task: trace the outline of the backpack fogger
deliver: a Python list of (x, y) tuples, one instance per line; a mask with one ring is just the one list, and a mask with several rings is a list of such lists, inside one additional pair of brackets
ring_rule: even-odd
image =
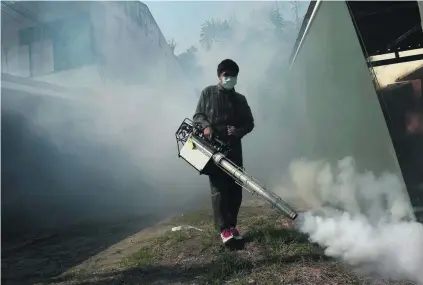
[(227, 154), (230, 150), (230, 146), (222, 142), (216, 135), (209, 139), (204, 136), (202, 126), (186, 118), (179, 127), (176, 133), (176, 138), (178, 150), (178, 157), (181, 157), (201, 174), (212, 164), (214, 164), (224, 171), (246, 190), (252, 194), (262, 197), (272, 204), (273, 207), (286, 216), (293, 220), (298, 216), (297, 212), (293, 210), (290, 206), (274, 193), (268, 190), (252, 177), (226, 157)]

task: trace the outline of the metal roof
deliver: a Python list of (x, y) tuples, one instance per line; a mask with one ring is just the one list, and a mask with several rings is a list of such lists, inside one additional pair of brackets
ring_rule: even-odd
[(422, 27), (419, 8), (417, 1), (347, 1), (351, 16), (356, 28), (357, 33), (364, 44), (366, 52), (370, 56), (389, 53), (397, 51), (404, 51), (422, 48), (423, 38)]
[[(423, 43), (422, 20), (420, 14), (418, 1), (345, 1), (350, 12), (351, 18), (354, 25), (364, 54), (366, 58), (377, 55), (423, 48)], [(303, 38), (305, 37), (311, 20), (318, 11), (320, 1), (311, 1), (305, 16), (292, 52), (290, 60), (292, 65), (295, 60), (295, 58), (301, 46)], [(368, 63), (374, 66), (423, 59), (423, 55), (416, 55), (404, 57), (399, 57), (397, 53), (395, 58)]]

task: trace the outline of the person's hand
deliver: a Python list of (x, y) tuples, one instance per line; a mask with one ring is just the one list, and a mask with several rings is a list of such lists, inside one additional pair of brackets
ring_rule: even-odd
[(206, 127), (203, 131), (203, 132), (206, 137), (210, 137), (211, 135), (211, 128), (210, 127)]
[(227, 132), (229, 136), (230, 136), (234, 135), (236, 130), (234, 126), (227, 126)]

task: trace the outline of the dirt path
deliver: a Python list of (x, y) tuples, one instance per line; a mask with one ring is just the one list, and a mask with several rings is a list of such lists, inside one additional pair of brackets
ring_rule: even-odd
[[(63, 285), (88, 285), (99, 284), (103, 285), (126, 284), (164, 284), (169, 285), (192, 284), (238, 284), (279, 284), (318, 285), (359, 284), (377, 285), (398, 284), (412, 284), (404, 282), (389, 282), (381, 280), (372, 280), (356, 276), (341, 264), (325, 256), (322, 248), (308, 242), (308, 238), (293, 229), (293, 223), (261, 203), (252, 202), (248, 207), (242, 207), (240, 215), (240, 229), (245, 234), (246, 243), (242, 250), (231, 251), (221, 246), (211, 224), (211, 212), (206, 209), (171, 218), (152, 228), (148, 228), (125, 239), (70, 270), (65, 274), (51, 280), (48, 284)], [(168, 231), (176, 225), (193, 225), (203, 231), (194, 230)]]
[[(92, 272), (113, 270), (121, 259), (134, 253), (145, 240), (155, 236), (159, 236), (171, 228), (169, 224), (169, 219), (159, 221), (149, 217), (133, 217), (109, 223), (89, 224), (75, 227), (68, 230), (56, 233), (46, 233), (35, 236), (24, 237), (17, 241), (2, 243), (2, 284), (42, 284), (49, 283), (51, 279), (70, 272), (77, 272), (83, 269), (86, 272)], [(247, 206), (264, 204), (264, 202), (249, 198), (245, 203)]]
[[(292, 229), (292, 223), (276, 213), (261, 200), (246, 199), (240, 215), (240, 229), (244, 232), (248, 242), (244, 250), (233, 252), (223, 251), (211, 226), (211, 213), (207, 208), (166, 219), (149, 227), (145, 217), (141, 217), (117, 221), (113, 223), (80, 226), (65, 232), (44, 235), (11, 244), (2, 244), (2, 284), (26, 284), (84, 285), (99, 284), (103, 285), (122, 284), (284, 284), (320, 285), (341, 284), (411, 284), (409, 283), (390, 283), (382, 281), (372, 281), (355, 276), (340, 264), (324, 256), (322, 249), (308, 243), (307, 238)], [(204, 231), (186, 230), (172, 233), (171, 228), (180, 225), (190, 225), (198, 227)]]

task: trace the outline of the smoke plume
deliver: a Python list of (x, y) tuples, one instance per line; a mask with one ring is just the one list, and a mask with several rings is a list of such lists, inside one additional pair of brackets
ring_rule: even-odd
[(423, 224), (416, 222), (382, 222), (375, 224), (370, 222), (366, 216), (360, 215), (354, 215), (347, 212), (333, 213), (326, 217), (315, 216), (310, 213), (306, 213), (304, 217), (304, 223), (301, 228), (301, 231), (309, 235), (311, 241), (317, 243), (325, 248), (325, 254), (338, 259), (351, 266), (358, 274), (380, 278), (398, 280), (407, 280), (423, 284), (423, 274), (421, 270), (423, 263)]
[(414, 221), (414, 217), (401, 182), (396, 176), (386, 173), (378, 177), (370, 172), (364, 173), (359, 173), (355, 170), (353, 158), (348, 157), (339, 161), (337, 167), (330, 167), (329, 163), (303, 160), (292, 163), (290, 170), (293, 183), (302, 197), (306, 197), (312, 210), (305, 213), (300, 219), (299, 230), (309, 235), (310, 241), (314, 242), (325, 248), (325, 255), (338, 259), (352, 267), (359, 274), (374, 277), (398, 280), (406, 280), (423, 283), (423, 274), (421, 270), (423, 266), (423, 225)]

